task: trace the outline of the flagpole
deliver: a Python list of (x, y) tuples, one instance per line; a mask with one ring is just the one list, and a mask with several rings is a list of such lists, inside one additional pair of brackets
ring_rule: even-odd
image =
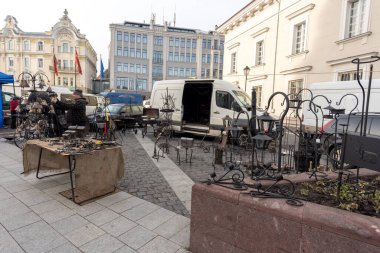
[(55, 87), (55, 54), (54, 45), (53, 48), (53, 80), (54, 78), (53, 84)]
[[(74, 88), (76, 91), (76, 55), (74, 55), (75, 60), (74, 61), (74, 67), (75, 65), (74, 72)], [(73, 53), (76, 53), (76, 46), (75, 48), (75, 52)]]

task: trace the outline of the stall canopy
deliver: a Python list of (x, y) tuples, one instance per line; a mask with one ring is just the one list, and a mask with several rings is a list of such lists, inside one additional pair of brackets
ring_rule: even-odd
[[(2, 112), (3, 108), (3, 102), (2, 89), (2, 85), (6, 83), (12, 83), (13, 85), (14, 90), (14, 79), (13, 75), (8, 75), (1, 72), (0, 73), (0, 106), (1, 112)], [(0, 128), (4, 127), (3, 126), (3, 113), (1, 113), (0, 112)]]

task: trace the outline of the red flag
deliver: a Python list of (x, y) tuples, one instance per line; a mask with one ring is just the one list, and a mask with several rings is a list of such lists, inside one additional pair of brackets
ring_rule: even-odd
[(77, 67), (78, 71), (78, 73), (82, 75), (82, 71), (78, 55), (75, 47), (75, 63)]
[(58, 68), (58, 62), (54, 53), (53, 54), (53, 59), (54, 71), (57, 76), (59, 75)]

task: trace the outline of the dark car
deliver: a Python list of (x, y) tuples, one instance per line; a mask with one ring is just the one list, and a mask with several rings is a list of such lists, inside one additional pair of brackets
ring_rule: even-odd
[[(361, 122), (362, 113), (354, 113), (349, 116), (345, 114), (340, 116), (336, 119), (331, 119), (322, 127), (321, 131), (323, 134), (321, 140), (322, 146), (324, 150), (324, 153), (329, 155), (329, 157), (334, 157), (340, 158), (341, 149), (342, 145), (342, 140), (341, 135), (346, 131), (349, 133), (355, 133), (360, 134)], [(380, 113), (368, 113), (367, 128), (366, 134), (372, 136), (380, 136)], [(363, 126), (364, 129), (364, 123)]]
[(128, 125), (132, 124), (134, 125), (137, 121), (143, 114), (143, 106), (135, 104), (122, 104), (112, 104), (108, 105), (100, 112), (94, 117), (94, 115), (90, 115), (89, 118), (90, 123), (94, 123), (104, 121), (106, 114), (113, 120), (118, 128), (128, 127)]
[(12, 93), (6, 92), (2, 92), (2, 109), (4, 125), (8, 125), (10, 122), (11, 115), (10, 108), (10, 101), (15, 95)]

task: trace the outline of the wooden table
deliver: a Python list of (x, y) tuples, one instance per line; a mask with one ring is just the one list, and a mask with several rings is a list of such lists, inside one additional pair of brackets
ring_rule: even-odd
[[(40, 179), (46, 177), (64, 174), (69, 174), (71, 186), (71, 198), (75, 203), (79, 204), (91, 199), (102, 196), (111, 192), (115, 191), (116, 187), (117, 181), (123, 178), (124, 174), (124, 162), (122, 150), (120, 146), (112, 146), (86, 153), (58, 153), (56, 150), (63, 147), (59, 145), (51, 145), (47, 142), (39, 140), (29, 140), (26, 144), (23, 153), (24, 174), (28, 174), (36, 170), (36, 177)], [(49, 172), (48, 174), (40, 175), (41, 172)]]

